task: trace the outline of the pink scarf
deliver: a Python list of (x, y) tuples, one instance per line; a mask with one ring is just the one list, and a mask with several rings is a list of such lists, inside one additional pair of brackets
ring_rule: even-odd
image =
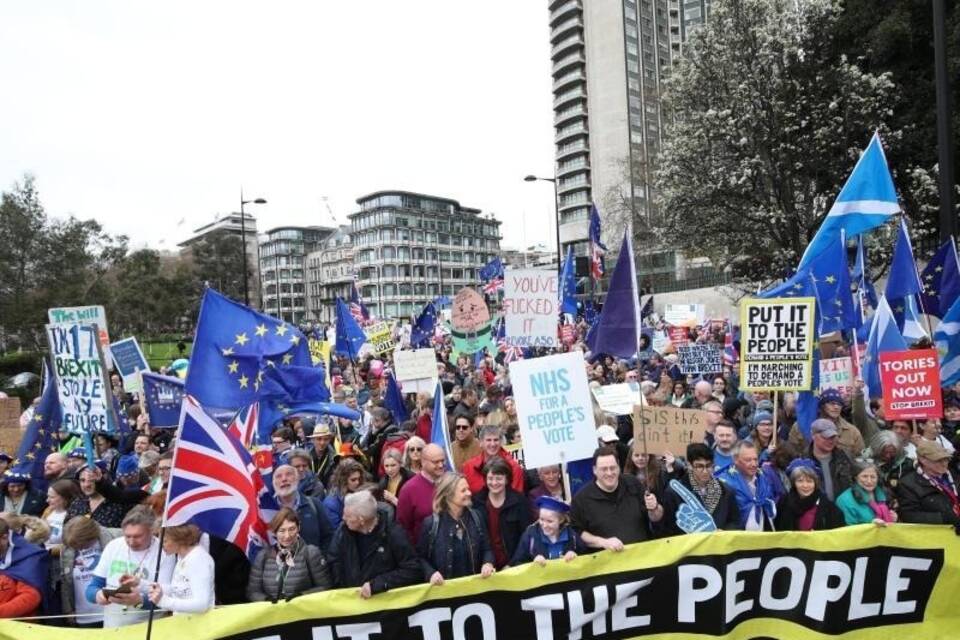
[(882, 519), (885, 523), (892, 523), (893, 519), (892, 514), (887, 504), (873, 500), (870, 500), (868, 504), (878, 519)]

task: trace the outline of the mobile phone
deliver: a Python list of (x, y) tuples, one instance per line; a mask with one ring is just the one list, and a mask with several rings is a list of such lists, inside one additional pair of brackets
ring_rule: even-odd
[(128, 585), (122, 585), (118, 587), (113, 589), (109, 588), (103, 588), (102, 590), (104, 597), (108, 598), (113, 597), (119, 594), (127, 594), (131, 592), (131, 587)]

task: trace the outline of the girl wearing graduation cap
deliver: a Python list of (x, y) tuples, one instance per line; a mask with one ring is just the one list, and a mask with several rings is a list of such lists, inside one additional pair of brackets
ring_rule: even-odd
[(539, 519), (527, 528), (520, 539), (510, 564), (514, 566), (532, 561), (542, 566), (549, 559), (563, 558), (566, 562), (572, 560), (580, 553), (586, 552), (587, 548), (577, 531), (569, 525), (569, 517), (570, 505), (550, 496), (540, 496), (535, 503), (539, 510)]

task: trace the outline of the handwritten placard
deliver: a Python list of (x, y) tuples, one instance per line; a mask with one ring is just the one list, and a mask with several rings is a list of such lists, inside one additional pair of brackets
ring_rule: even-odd
[(668, 451), (676, 455), (683, 455), (688, 444), (701, 441), (705, 430), (705, 413), (699, 410), (683, 409), (672, 407), (645, 407), (637, 404), (634, 409), (634, 437), (637, 442), (646, 442), (646, 453), (660, 456)]
[(62, 411), (62, 428), (68, 432), (81, 433), (111, 430), (116, 419), (111, 419), (112, 404), (103, 353), (99, 340), (99, 331), (97, 325), (76, 323), (71, 325), (47, 325), (46, 330), (53, 361), (53, 365)]
[(436, 353), (433, 349), (426, 348), (422, 349), (394, 351), (394, 364), (396, 379), (400, 381), (424, 379), (436, 379), (438, 375)]
[(819, 360), (819, 376), (820, 390), (834, 389), (840, 392), (845, 399), (849, 399), (852, 393), (854, 379), (852, 357), (842, 357)]
[(722, 371), (722, 353), (720, 345), (714, 344), (695, 343), (677, 346), (677, 351), (681, 373), (686, 374), (703, 374), (718, 373)]
[(464, 287), (458, 291), (453, 300), (451, 314), (451, 323), (455, 330), (468, 333), (480, 331), (490, 320), (490, 314), (484, 299), (474, 288)]
[(558, 347), (558, 274), (552, 271), (533, 269), (515, 269), (507, 268), (505, 273), (504, 296), (502, 304), (505, 321), (505, 340), (513, 346), (528, 347)]
[(48, 317), (50, 325), (70, 325), (78, 323), (97, 325), (100, 344), (102, 348), (108, 348), (110, 343), (105, 308), (99, 305), (91, 305), (89, 306), (52, 308), (48, 309)]

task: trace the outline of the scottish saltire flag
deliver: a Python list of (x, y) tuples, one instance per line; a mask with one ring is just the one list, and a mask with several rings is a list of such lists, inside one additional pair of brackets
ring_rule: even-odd
[(430, 439), (430, 443), (439, 445), (445, 452), (445, 467), (446, 471), (453, 471), (453, 458), (450, 446), (448, 424), (442, 384), (438, 381), (435, 390)]
[(587, 344), (593, 355), (602, 354), (628, 359), (633, 357), (637, 354), (641, 332), (639, 300), (633, 250), (629, 226), (624, 235), (616, 265), (610, 279), (608, 292), (598, 320), (587, 335)]
[(505, 272), (503, 264), (499, 256), (496, 256), (487, 264), (479, 270), (478, 275), (481, 281), (487, 282), (498, 278), (502, 281)]
[(409, 414), (407, 410), (399, 384), (392, 373), (386, 373), (387, 385), (383, 401), (385, 406), (390, 412), (398, 425), (409, 419)]
[(873, 283), (869, 276), (869, 269), (863, 235), (857, 235), (857, 251), (852, 279), (857, 291), (855, 302), (855, 315), (858, 321), (862, 323), (868, 315), (865, 311), (868, 307), (872, 310), (876, 309), (878, 302), (876, 291)]
[(850, 238), (880, 226), (900, 211), (896, 192), (879, 136), (876, 132), (862, 154), (823, 222), (806, 249), (798, 266), (798, 271), (811, 264), (839, 236), (841, 229)]
[(362, 346), (367, 341), (366, 336), (358, 323), (349, 310), (347, 306), (341, 299), (337, 297), (336, 308), (336, 342), (334, 346), (334, 352), (352, 359), (356, 359)]
[(591, 275), (594, 280), (598, 280), (602, 278), (605, 272), (604, 256), (608, 248), (601, 242), (601, 224), (598, 210), (596, 205), (591, 205), (590, 213), (589, 232), (590, 254), (590, 267)]
[(32, 416), (21, 438), (15, 457), (10, 463), (9, 472), (31, 478), (31, 489), (46, 490), (46, 482), (44, 478), (44, 463), (47, 455), (59, 450), (59, 440), (57, 436), (61, 423), (62, 416), (57, 384), (52, 379), (46, 381), (40, 402), (35, 408)]
[(245, 448), (249, 449), (253, 446), (257, 432), (259, 417), (259, 402), (256, 402), (251, 405), (241, 410), (236, 414), (227, 427), (227, 431), (241, 443)]
[(410, 341), (411, 347), (415, 348), (429, 346), (435, 334), (435, 330), (439, 313), (434, 302), (428, 302), (415, 320), (411, 330)]
[(151, 428), (174, 428), (178, 427), (184, 393), (184, 381), (178, 378), (161, 375), (149, 372), (142, 372), (143, 398)]
[(885, 297), (881, 297), (878, 303), (878, 307), (873, 317), (869, 334), (866, 351), (861, 363), (862, 370), (861, 376), (865, 384), (867, 397), (878, 398), (882, 396), (879, 368), (879, 354), (885, 352), (907, 350), (907, 345), (897, 326), (893, 313)]
[(576, 279), (575, 274), (573, 250), (572, 246), (568, 246), (566, 256), (560, 274), (559, 288), (560, 306), (560, 311), (567, 314), (576, 315), (577, 310), (576, 293)]
[(941, 387), (948, 387), (960, 381), (960, 299), (949, 308), (934, 332), (933, 339), (940, 355), (941, 379)]
[(370, 314), (361, 297), (355, 281), (351, 283), (351, 295), (349, 308), (351, 314), (357, 322), (361, 325), (370, 318)]
[(195, 340), (184, 390), (205, 406), (236, 410), (249, 405), (257, 400), (264, 371), (269, 367), (302, 366), (308, 367), (312, 365), (306, 338), (294, 326), (233, 301), (212, 289), (207, 288), (202, 299)]
[(921, 273), (921, 281), (923, 288), (921, 295), (923, 311), (927, 314), (942, 318), (953, 305), (956, 300), (960, 298), (960, 263), (953, 238), (943, 244)]
[(208, 533), (225, 539), (237, 546), (252, 560), (267, 541), (267, 523), (261, 517), (259, 503), (261, 493), (268, 493), (247, 449), (208, 415), (189, 394), (183, 401), (179, 433), (176, 443), (163, 522), (164, 526), (173, 526), (191, 523)]

